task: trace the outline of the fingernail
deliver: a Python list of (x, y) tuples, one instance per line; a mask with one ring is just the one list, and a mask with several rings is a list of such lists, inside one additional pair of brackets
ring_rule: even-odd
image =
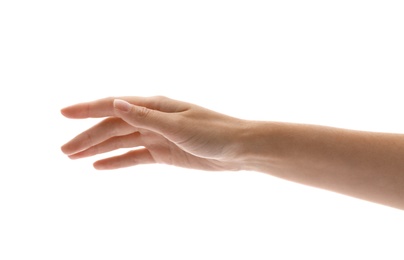
[(126, 113), (130, 111), (132, 106), (131, 104), (123, 100), (117, 99), (115, 99), (113, 104), (116, 109)]

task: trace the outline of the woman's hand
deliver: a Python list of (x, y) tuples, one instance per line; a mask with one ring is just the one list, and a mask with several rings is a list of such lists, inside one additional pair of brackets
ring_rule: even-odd
[(69, 118), (92, 118), (107, 117), (102, 122), (83, 132), (61, 147), (62, 151), (72, 159), (77, 159), (107, 152), (122, 148), (135, 148), (133, 150), (121, 155), (99, 160), (94, 163), (94, 168), (102, 170), (132, 166), (140, 164), (161, 163), (190, 168), (206, 170), (238, 170), (242, 167), (239, 158), (241, 151), (240, 137), (243, 132), (245, 121), (218, 113), (195, 105), (170, 99), (165, 97), (123, 97), (119, 98), (107, 98), (85, 103), (81, 103), (61, 109), (62, 114)]

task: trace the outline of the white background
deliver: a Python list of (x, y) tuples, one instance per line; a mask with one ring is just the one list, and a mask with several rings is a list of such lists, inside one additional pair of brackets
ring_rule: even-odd
[(256, 172), (207, 172), (188, 170), (161, 165), (148, 165), (113, 171), (99, 172), (92, 168), (92, 161), (107, 155), (72, 162), (60, 152), (60, 146), (99, 120), (71, 120), (63, 118), (58, 110), (65, 106), (108, 96), (131, 95), (145, 96), (162, 95), (195, 103), (231, 115), (244, 118), (320, 124), (355, 129), (404, 133), (403, 109), (404, 65), (404, 7), (401, 1), (206, 1), (34, 1), (0, 0), (1, 171), (0, 176), (0, 259), (280, 259), (403, 259), (404, 215), (402, 211), (281, 180)]

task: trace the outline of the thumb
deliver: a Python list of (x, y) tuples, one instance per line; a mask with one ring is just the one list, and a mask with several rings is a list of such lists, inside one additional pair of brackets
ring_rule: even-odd
[(146, 107), (137, 106), (120, 99), (115, 99), (113, 103), (114, 110), (116, 115), (131, 125), (142, 128), (157, 132), (164, 135), (169, 128), (174, 125), (171, 121), (173, 114), (163, 112), (156, 110), (150, 109)]

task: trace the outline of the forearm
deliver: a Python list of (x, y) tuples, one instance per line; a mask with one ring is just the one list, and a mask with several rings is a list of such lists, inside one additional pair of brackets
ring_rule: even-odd
[(370, 201), (404, 209), (404, 135), (355, 131), (321, 126), (268, 122), (249, 122), (243, 132), (243, 169), (252, 170), (268, 173), (275, 176), (296, 182), (329, 190)]

